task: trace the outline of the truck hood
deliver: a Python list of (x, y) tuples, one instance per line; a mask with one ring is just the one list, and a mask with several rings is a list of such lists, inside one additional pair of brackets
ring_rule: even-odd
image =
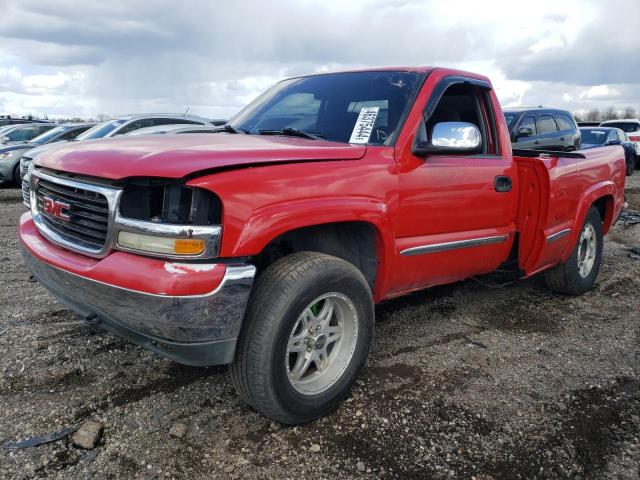
[(287, 162), (349, 160), (362, 158), (366, 150), (365, 146), (292, 137), (220, 133), (206, 134), (195, 134), (158, 135), (123, 137), (73, 142), (39, 155), (35, 161), (37, 165), (55, 170), (116, 180), (128, 177), (151, 177), (180, 178), (199, 171), (240, 166)]

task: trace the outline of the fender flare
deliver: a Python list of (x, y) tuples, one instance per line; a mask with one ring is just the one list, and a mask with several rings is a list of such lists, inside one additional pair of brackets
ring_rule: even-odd
[(271, 204), (254, 211), (244, 225), (236, 243), (225, 252), (229, 256), (253, 256), (259, 254), (272, 241), (284, 233), (306, 227), (346, 222), (361, 222), (372, 226), (376, 235), (375, 242), (378, 264), (374, 299), (386, 291), (389, 276), (387, 270), (394, 255), (395, 242), (392, 236), (394, 229), (392, 222), (393, 215), (389, 215), (389, 205), (374, 198), (344, 196), (346, 197), (314, 198), (302, 199), (291, 202)]
[[(609, 196), (612, 198), (612, 203), (615, 197), (616, 186), (612, 180), (605, 180), (592, 185), (588, 188), (583, 193), (579, 201), (576, 215), (570, 238), (561, 260), (565, 263), (570, 256), (580, 233), (583, 224), (588, 213), (589, 208), (600, 198)], [(613, 222), (613, 202), (610, 206), (608, 202), (604, 219), (602, 219), (603, 223), (603, 233), (607, 232)]]

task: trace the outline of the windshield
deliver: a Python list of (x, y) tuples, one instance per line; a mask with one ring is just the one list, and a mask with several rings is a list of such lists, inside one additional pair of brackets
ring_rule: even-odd
[(268, 90), (237, 114), (229, 123), (233, 128), (253, 134), (282, 132), (287, 129), (299, 130), (332, 141), (348, 143), (381, 144), (391, 142), (401, 121), (408, 109), (422, 77), (419, 73), (393, 71), (370, 71), (328, 74), (283, 80)]
[(598, 145), (603, 144), (609, 132), (605, 130), (589, 129), (580, 129), (581, 133), (581, 143), (586, 144)]
[(84, 132), (75, 138), (79, 141), (84, 140), (101, 138), (105, 136), (119, 126), (123, 124), (127, 120), (121, 119), (116, 119), (99, 124)]
[(65, 131), (68, 128), (61, 126), (48, 130), (48, 131), (32, 139), (30, 143), (39, 145), (47, 143), (49, 141)]
[(612, 123), (607, 122), (606, 124), (607, 127), (618, 128), (622, 130), (626, 133), (630, 133), (640, 131), (640, 123), (632, 122), (610, 122)]

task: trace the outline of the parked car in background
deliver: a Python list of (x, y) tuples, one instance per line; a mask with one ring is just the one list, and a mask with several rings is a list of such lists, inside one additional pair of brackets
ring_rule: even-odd
[(617, 145), (621, 145), (624, 149), (625, 153), (626, 171), (627, 176), (631, 176), (638, 159), (634, 143), (629, 140), (624, 132), (618, 128), (600, 127), (580, 127), (582, 142), (582, 150), (587, 149), (606, 146)]
[(599, 126), (601, 122), (595, 121), (578, 121), (577, 124), (580, 127), (595, 127)]
[(30, 123), (49, 123), (46, 121), (37, 119), (29, 118), (18, 118), (4, 115), (0, 115), (0, 126), (14, 125)]
[(208, 119), (191, 115), (171, 114), (139, 114), (135, 115), (127, 115), (110, 120), (97, 125), (93, 128), (77, 138), (78, 141), (100, 138), (105, 138), (127, 134), (135, 130), (149, 127), (176, 124), (201, 125), (212, 125)]
[(610, 120), (602, 122), (599, 126), (606, 127), (619, 128), (626, 134), (630, 141), (634, 143), (636, 151), (636, 155), (640, 157), (640, 119), (620, 119), (618, 120)]
[(564, 110), (545, 108), (506, 108), (504, 113), (512, 143), (514, 149), (528, 149), (562, 151), (572, 151), (580, 149), (580, 133), (576, 122), (571, 113)]
[(14, 125), (3, 131), (2, 135), (0, 138), (0, 144), (9, 144), (27, 142), (58, 125), (54, 123), (30, 123), (26, 124)]
[(220, 131), (220, 126), (193, 125), (175, 124), (168, 124), (170, 125), (165, 125), (142, 128), (131, 132), (125, 135), (131, 136), (144, 135), (167, 134), (198, 133), (208, 133)]
[[(195, 126), (212, 126), (211, 121), (204, 118), (191, 115), (171, 114), (138, 114), (134, 115), (127, 115), (106, 121), (96, 125), (77, 136), (73, 141), (79, 141), (92, 140), (102, 138), (107, 138), (130, 133), (139, 129), (157, 126), (180, 124), (184, 126), (188, 125)], [(22, 181), (26, 173), (29, 165), (35, 156), (42, 153), (53, 146), (46, 145), (33, 150), (22, 156), (20, 163), (20, 176)], [(23, 181), (21, 183), (28, 188), (28, 184)]]
[(81, 133), (96, 124), (93, 123), (76, 124), (69, 123), (57, 126), (47, 131), (27, 142), (19, 143), (14, 143), (8, 146), (0, 147), (0, 183), (12, 181), (21, 186), (20, 160), (24, 153), (38, 146), (71, 140), (77, 137)]

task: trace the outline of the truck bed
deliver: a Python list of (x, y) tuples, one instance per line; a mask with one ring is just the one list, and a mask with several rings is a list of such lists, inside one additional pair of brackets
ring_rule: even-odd
[(624, 185), (624, 153), (621, 147), (604, 147), (574, 152), (514, 151), (514, 160), (517, 166), (519, 179), (519, 200), (517, 220), (517, 229), (519, 236), (518, 258), (520, 267), (527, 277), (567, 259), (574, 245), (589, 207), (595, 199), (605, 196), (605, 202), (612, 202), (614, 208), (606, 209), (604, 204), (601, 212), (609, 211), (603, 219), (603, 230), (605, 234), (622, 208)]

